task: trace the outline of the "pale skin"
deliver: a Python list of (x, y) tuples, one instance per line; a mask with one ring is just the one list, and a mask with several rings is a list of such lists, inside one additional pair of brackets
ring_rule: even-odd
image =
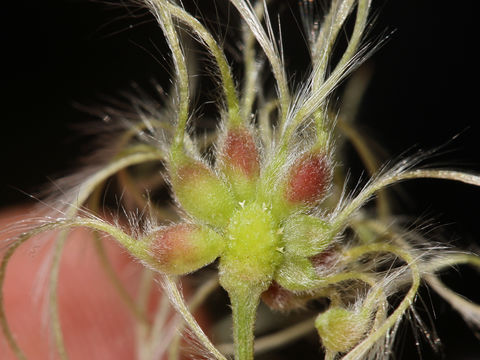
[[(59, 309), (62, 328), (69, 359), (135, 359), (135, 320), (103, 269), (94, 245), (92, 234), (89, 230), (78, 228), (71, 232), (62, 256), (58, 293)], [(47, 304), (48, 262), (57, 233), (49, 232), (34, 238), (19, 247), (8, 264), (4, 289), (5, 309), (11, 329), (27, 359), (40, 360), (53, 353), (53, 360), (59, 357), (51, 343), (49, 328)], [(133, 297), (138, 293), (143, 267), (114, 242), (106, 239), (103, 243), (109, 260), (126, 291)], [(26, 207), (14, 207), (0, 212), (0, 228), (2, 229), (31, 215)], [(8, 360), (16, 358), (1, 333), (0, 338), (0, 353), (2, 359)], [(160, 294), (159, 286), (155, 286), (151, 289), (148, 310), (151, 317)], [(2, 231), (0, 238), (2, 245), (5, 239), (5, 235)], [(2, 246), (1, 251), (6, 249)]]

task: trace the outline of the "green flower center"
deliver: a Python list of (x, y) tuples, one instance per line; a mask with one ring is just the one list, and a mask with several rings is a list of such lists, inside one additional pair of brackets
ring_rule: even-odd
[(227, 247), (221, 258), (220, 267), (221, 281), (224, 288), (228, 290), (233, 287), (243, 286), (267, 289), (277, 268), (283, 259), (281, 236), (276, 222), (270, 210), (264, 205), (255, 202), (242, 206), (235, 211), (226, 230)]

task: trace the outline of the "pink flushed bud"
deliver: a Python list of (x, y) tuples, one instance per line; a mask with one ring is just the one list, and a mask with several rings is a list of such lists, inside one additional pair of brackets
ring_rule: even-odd
[(229, 129), (219, 151), (219, 163), (222, 170), (239, 197), (246, 199), (253, 195), (255, 188), (255, 184), (260, 172), (259, 154), (254, 137), (248, 128), (239, 128)]
[(151, 254), (155, 262), (154, 266), (165, 273), (176, 275), (185, 274), (196, 270), (212, 262), (219, 256), (223, 249), (224, 245), (224, 241), (221, 236), (209, 228), (192, 224), (183, 223), (166, 227), (150, 235), (150, 246)]
[(275, 281), (273, 281), (269, 288), (264, 292), (262, 293), (261, 297), (264, 303), (272, 309), (279, 311), (286, 311), (295, 309), (300, 308), (304, 306), (308, 300), (308, 297), (297, 294), (286, 289), (282, 287)]
[(336, 265), (339, 260), (340, 255), (338, 251), (333, 247), (331, 247), (309, 258), (314, 268), (316, 273), (320, 276), (324, 276), (326, 274)]
[(325, 195), (331, 180), (331, 168), (328, 159), (325, 155), (316, 153), (308, 153), (300, 158), (291, 168), (289, 171), (285, 193), (286, 200), (292, 204), (316, 205)]
[(258, 153), (254, 139), (251, 133), (246, 129), (235, 129), (228, 132), (225, 140), (223, 149), (226, 166), (231, 168), (244, 174), (245, 176), (250, 177), (258, 176), (260, 167), (259, 164), (259, 158)]

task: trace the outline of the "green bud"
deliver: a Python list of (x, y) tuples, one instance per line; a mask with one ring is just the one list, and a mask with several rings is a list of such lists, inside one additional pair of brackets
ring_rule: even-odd
[(285, 220), (283, 227), (283, 237), (286, 254), (291, 254), (300, 257), (306, 257), (313, 256), (320, 253), (326, 249), (331, 242), (331, 238), (328, 223), (316, 217), (308, 215), (293, 215)]
[(274, 279), (284, 288), (291, 291), (305, 291), (317, 286), (320, 279), (316, 273), (311, 261), (307, 257), (285, 256), (284, 261), (279, 267), (275, 275)]
[(362, 340), (369, 328), (371, 322), (367, 311), (354, 311), (338, 307), (334, 307), (318, 315), (315, 322), (315, 326), (322, 341), (324, 347), (328, 350), (334, 352), (347, 352)]
[(176, 275), (180, 275), (192, 272), (214, 261), (221, 253), (224, 247), (224, 239), (214, 231), (207, 227), (183, 223), (165, 227), (154, 233), (149, 235), (150, 251), (151, 256), (154, 262), (153, 266), (163, 272), (169, 274)]
[(173, 169), (172, 184), (176, 197), (182, 208), (195, 218), (217, 227), (225, 227), (228, 223), (236, 205), (234, 197), (227, 185), (209, 168), (201, 162), (188, 159), (178, 166)]

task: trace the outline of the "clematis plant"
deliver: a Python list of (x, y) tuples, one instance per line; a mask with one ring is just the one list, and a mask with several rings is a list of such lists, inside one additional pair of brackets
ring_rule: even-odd
[[(160, 23), (171, 53), (175, 72), (173, 98), (161, 113), (149, 113), (147, 105), (138, 114), (143, 121), (130, 127), (117, 142), (117, 156), (79, 184), (62, 218), (47, 221), (13, 241), (3, 256), (0, 270), (0, 287), (9, 261), (16, 248), (35, 234), (60, 228), (51, 275), (51, 315), (58, 351), (62, 358), (67, 358), (55, 303), (55, 291), (59, 260), (68, 229), (85, 227), (110, 235), (134, 257), (148, 268), (162, 275), (165, 288), (173, 304), (211, 357), (224, 360), (226, 355), (209, 340), (192, 315), (175, 284), (175, 277), (192, 273), (218, 260), (218, 281), (230, 298), (233, 323), (234, 355), (237, 360), (254, 359), (254, 330), (258, 305), (262, 300), (274, 310), (285, 311), (300, 308), (312, 299), (328, 299), (328, 307), (308, 324), (316, 328), (327, 359), (361, 359), (387, 356), (398, 323), (413, 304), (423, 279), (476, 326), (480, 326), (480, 311), (478, 306), (455, 294), (441, 283), (435, 273), (456, 263), (480, 267), (480, 257), (472, 253), (430, 248), (427, 240), (391, 224), (383, 192), (389, 186), (408, 179), (430, 178), (452, 180), (480, 187), (480, 176), (456, 171), (416, 168), (417, 157), (382, 170), (370, 167), (372, 178), (360, 191), (346, 195), (346, 181), (337, 168), (338, 151), (332, 137), (339, 131), (352, 141), (368, 166), (375, 157), (349, 123), (336, 118), (328, 100), (341, 81), (357, 67), (368, 51), (363, 45), (372, 0), (333, 0), (320, 25), (305, 12), (305, 23), (311, 59), (311, 71), (300, 87), (294, 90), (288, 80), (282, 55), (277, 46), (265, 1), (229, 0), (241, 17), (244, 65), (244, 79), (240, 87), (233, 75), (223, 50), (206, 27), (179, 4), (169, 0), (144, 0), (145, 4)], [(177, 215), (157, 209), (141, 229), (127, 229), (119, 222), (112, 223), (77, 208), (93, 197), (106, 179), (117, 173), (133, 193), (135, 180), (124, 169), (157, 161), (163, 165), (162, 174), (175, 198)], [(191, 73), (179, 28), (188, 30), (208, 51), (215, 66), (223, 96), (217, 101), (220, 112), (217, 131), (207, 140), (215, 156), (208, 157), (203, 146), (188, 131), (188, 122), (193, 121)], [(25, 357), (9, 327), (0, 297), (0, 321), (7, 341), (19, 359)], [(332, 52), (348, 19), (354, 19), (348, 43), (340, 56), (333, 57)], [(260, 88), (262, 67), (270, 69), (275, 81), (275, 95)], [(363, 210), (364, 205), (376, 195), (383, 206), (379, 216)], [(399, 292), (403, 299), (393, 308), (390, 299)], [(304, 1), (303, 7), (311, 6), (311, 1)], [(165, 218), (172, 221), (158, 226)]]

